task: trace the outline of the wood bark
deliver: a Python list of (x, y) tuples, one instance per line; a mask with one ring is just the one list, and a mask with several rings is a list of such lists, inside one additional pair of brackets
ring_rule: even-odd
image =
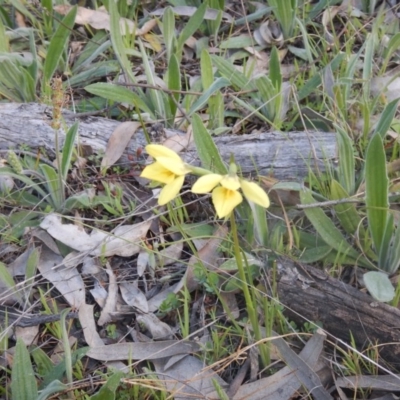
[(400, 310), (384, 303), (375, 302), (371, 296), (339, 280), (333, 278), (324, 272), (311, 266), (295, 263), (288, 259), (278, 262), (279, 280), (277, 287), (279, 300), (285, 307), (285, 314), (301, 327), (306, 321), (322, 322), (323, 328), (328, 334), (349, 344), (352, 335), (359, 349), (364, 349), (379, 344), (379, 353), (387, 361), (396, 364), (400, 362)]
[[(239, 136), (235, 135), (215, 136), (215, 142), (224, 160), (228, 162), (232, 152), (245, 175), (249, 175), (256, 172), (261, 175), (272, 175), (278, 179), (291, 180), (300, 180), (308, 175), (308, 165), (314, 170), (324, 170), (327, 163), (336, 158), (336, 139), (334, 133), (320, 132), (293, 132), (289, 133), (275, 132), (257, 133)], [(49, 154), (54, 153), (54, 131), (51, 127), (51, 107), (38, 104), (26, 104), (4, 103), (0, 105), (0, 149), (5, 150), (10, 148), (19, 149), (21, 145), (28, 145), (31, 149), (44, 148)], [(79, 121), (79, 143), (91, 147), (95, 153), (104, 152), (109, 138), (112, 133), (120, 123), (106, 118), (80, 116), (68, 111), (63, 111), (63, 117), (68, 128), (76, 121)], [(146, 142), (143, 132), (138, 132), (132, 139), (120, 161), (124, 163), (129, 163), (128, 154), (135, 154), (137, 148), (145, 146)], [(184, 159), (195, 164), (199, 164), (196, 148), (192, 143), (185, 152)], [(59, 134), (61, 146), (66, 132), (62, 130)], [(177, 132), (166, 130), (167, 136)]]

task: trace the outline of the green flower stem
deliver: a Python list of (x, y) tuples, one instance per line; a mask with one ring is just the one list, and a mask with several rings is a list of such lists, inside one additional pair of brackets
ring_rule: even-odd
[[(230, 218), (231, 224), (231, 228), (234, 244), (234, 252), (239, 274), (239, 276), (242, 286), (242, 290), (245, 298), (246, 306), (249, 316), (250, 322), (252, 326), (256, 341), (262, 340), (260, 328), (256, 310), (254, 306), (254, 303), (248, 287), (248, 281), (246, 277), (246, 273), (244, 268), (242, 256), (240, 249), (236, 222), (235, 219), (234, 212), (232, 212)], [(269, 364), (268, 349), (261, 344), (260, 349), (261, 359), (265, 368)]]
[(214, 173), (210, 171), (200, 167), (194, 167), (188, 164), (186, 164), (186, 167), (190, 169), (190, 173), (191, 173), (195, 175), (202, 176), (207, 175), (212, 173)]

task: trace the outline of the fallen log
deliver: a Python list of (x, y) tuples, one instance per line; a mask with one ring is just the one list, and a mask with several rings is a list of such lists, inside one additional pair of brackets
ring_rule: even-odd
[[(334, 133), (312, 131), (314, 132), (295, 132), (287, 133), (277, 132), (255, 133), (241, 136), (227, 135), (215, 137), (215, 142), (224, 160), (228, 163), (231, 153), (235, 156), (235, 160), (241, 167), (244, 174), (248, 175), (256, 172), (261, 175), (271, 175), (278, 179), (285, 180), (302, 180), (308, 173), (308, 165), (314, 170), (325, 170), (327, 163), (335, 159), (336, 155), (336, 138)], [(51, 126), (51, 107), (34, 103), (25, 104), (7, 103), (0, 103), (0, 149), (5, 150), (10, 148), (18, 149), (23, 145), (28, 146), (32, 149), (44, 148), (47, 153), (54, 154), (55, 145), (54, 140), (55, 134)], [(66, 110), (62, 114), (68, 128), (76, 121), (79, 121), (79, 143), (92, 148), (95, 153), (104, 152), (109, 138), (112, 133), (120, 123), (106, 118), (79, 115)], [(136, 154), (136, 148), (146, 146), (146, 141), (143, 132), (139, 131), (131, 140), (120, 160), (119, 165), (129, 163), (129, 154)], [(192, 143), (185, 152), (184, 159), (192, 163), (199, 164), (195, 147)], [(59, 135), (61, 147), (64, 141), (65, 132), (61, 131)], [(176, 134), (177, 131), (166, 130), (168, 135)]]
[(307, 265), (296, 263), (288, 259), (281, 259), (278, 263), (279, 277), (277, 287), (279, 300), (285, 307), (285, 315), (302, 327), (305, 321), (322, 322), (322, 327), (330, 336), (341, 340), (349, 344), (352, 335), (359, 350), (378, 345), (379, 352), (383, 359), (389, 362), (398, 364), (400, 359), (400, 310), (385, 303), (378, 303), (368, 294), (361, 291), (356, 288), (330, 276), (323, 271)]

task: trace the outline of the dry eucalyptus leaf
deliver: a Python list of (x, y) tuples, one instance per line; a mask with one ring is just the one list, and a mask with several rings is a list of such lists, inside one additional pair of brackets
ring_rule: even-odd
[(167, 298), (169, 294), (173, 293), (177, 293), (182, 287), (181, 283), (179, 282), (163, 290), (149, 300), (148, 299), (149, 312), (154, 312), (158, 310), (160, 306)]
[(137, 315), (136, 318), (139, 324), (143, 324), (150, 333), (154, 340), (169, 339), (173, 338), (173, 333), (169, 325), (159, 320), (154, 314), (150, 313), (150, 314)]
[(76, 268), (66, 268), (63, 262), (63, 257), (55, 253), (46, 247), (44, 246), (41, 251), (38, 266), (38, 268), (43, 277), (52, 283), (63, 296), (71, 308), (79, 309), (81, 305), (85, 303), (85, 286), (81, 276)]
[(96, 280), (94, 283), (94, 288), (89, 290), (91, 291), (90, 292), (97, 304), (102, 308), (104, 308), (105, 304), (108, 294), (105, 288)]
[(137, 281), (133, 282), (128, 282), (120, 283), (119, 286), (122, 297), (126, 303), (126, 304), (139, 310), (142, 312), (147, 313), (149, 309), (148, 303), (146, 297), (142, 291), (138, 287)]
[(141, 250), (138, 255), (137, 262), (137, 273), (139, 277), (142, 277), (145, 271), (148, 264), (150, 255), (148, 251), (144, 250)]
[(103, 341), (99, 335), (97, 331), (94, 318), (93, 311), (94, 305), (83, 304), (79, 310), (79, 319), (85, 339), (86, 343), (91, 347), (98, 347), (104, 345)]
[[(190, 17), (197, 11), (197, 7), (185, 6), (175, 6), (177, 7), (172, 7), (172, 11), (177, 15), (182, 16), (186, 16)], [(219, 14), (219, 10), (210, 8), (208, 8), (205, 13), (204, 18), (206, 20), (216, 20)], [(166, 9), (164, 8), (160, 8), (150, 13), (150, 15), (157, 16), (162, 16)], [(223, 20), (227, 22), (233, 22), (233, 18), (225, 12), (223, 12), (222, 15)]]
[(189, 341), (167, 340), (169, 341), (164, 341), (137, 343), (120, 343), (91, 348), (86, 355), (94, 359), (102, 361), (121, 360), (155, 360), (160, 358), (169, 357), (178, 354), (186, 354), (198, 352), (200, 350), (200, 346), (197, 342)]
[(162, 250), (157, 254), (157, 258), (158, 262), (161, 267), (164, 266), (170, 265), (180, 260), (183, 248), (183, 242), (176, 242), (167, 247)]
[(100, 317), (98, 321), (98, 325), (101, 326), (111, 321), (111, 314), (115, 312), (117, 303), (118, 286), (116, 278), (112, 269), (108, 262), (106, 265), (106, 271), (109, 276), (108, 295), (103, 309), (102, 309)]
[(141, 241), (145, 236), (151, 224), (151, 221), (144, 222), (133, 225), (123, 225), (116, 228), (110, 233), (104, 232), (97, 229), (93, 229), (91, 234), (87, 234), (83, 228), (73, 224), (63, 224), (60, 217), (55, 214), (49, 214), (43, 220), (40, 225), (41, 228), (46, 230), (51, 236), (75, 250), (83, 252), (88, 252), (92, 255), (106, 257), (116, 255), (123, 257), (129, 257), (139, 252), (141, 247)]
[(15, 338), (18, 339), (18, 338), (22, 339), (24, 343), (26, 346), (30, 346), (37, 343), (38, 336), (39, 332), (39, 325), (34, 325), (36, 326), (24, 327), (16, 326), (15, 329)]
[[(94, 10), (82, 7), (78, 7), (75, 23), (81, 25), (89, 25), (95, 29), (103, 29), (109, 31), (110, 29), (110, 16), (107, 11), (108, 10), (102, 9)], [(144, 29), (137, 29), (136, 24), (131, 20), (124, 18), (120, 18), (120, 31), (122, 35), (135, 33), (135, 35), (141, 36), (151, 30), (149, 21)], [(57, 5), (52, 8), (58, 13), (64, 15), (68, 14), (72, 7), (67, 5)], [(157, 20), (151, 20), (153, 27), (157, 24)]]
[(119, 160), (127, 146), (132, 137), (135, 133), (142, 125), (138, 122), (127, 121), (129, 122), (120, 123), (111, 135), (108, 141), (104, 156), (101, 163), (101, 168), (112, 166)]
[(167, 390), (172, 394), (175, 400), (185, 400), (191, 398), (198, 398), (201, 393), (201, 398), (205, 398), (209, 399), (220, 398), (216, 392), (213, 380), (217, 381), (219, 386), (226, 389), (228, 385), (217, 373), (210, 368), (205, 366), (203, 362), (194, 356), (189, 355), (175, 363), (167, 369), (165, 369), (166, 360), (161, 359), (153, 361), (160, 380), (165, 384)]

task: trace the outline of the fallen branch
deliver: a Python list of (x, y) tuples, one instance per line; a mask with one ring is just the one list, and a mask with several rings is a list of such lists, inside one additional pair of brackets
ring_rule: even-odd
[[(228, 162), (232, 152), (245, 175), (256, 173), (262, 175), (272, 175), (278, 179), (293, 180), (302, 180), (309, 172), (309, 166), (314, 170), (325, 170), (326, 163), (336, 158), (336, 139), (334, 133), (315, 132), (293, 132), (289, 133), (273, 132), (259, 133), (239, 136), (229, 135), (215, 137), (215, 142), (224, 160)], [(34, 103), (27, 104), (3, 103), (0, 106), (0, 149), (5, 150), (10, 148), (17, 149), (24, 145), (32, 149), (43, 148), (50, 154), (54, 154), (55, 150), (54, 141), (54, 131), (51, 127), (51, 107)], [(109, 137), (120, 123), (106, 118), (84, 116), (79, 118), (72, 112), (66, 111), (62, 114), (68, 128), (77, 120), (79, 121), (79, 143), (92, 148), (95, 153), (101, 153), (105, 150)], [(130, 164), (128, 154), (135, 155), (138, 148), (147, 145), (143, 132), (138, 132), (131, 140), (119, 163)], [(199, 163), (196, 148), (192, 144), (185, 152), (184, 158), (192, 163)], [(60, 142), (63, 143), (65, 132), (59, 132)], [(167, 135), (178, 132), (167, 130)]]

